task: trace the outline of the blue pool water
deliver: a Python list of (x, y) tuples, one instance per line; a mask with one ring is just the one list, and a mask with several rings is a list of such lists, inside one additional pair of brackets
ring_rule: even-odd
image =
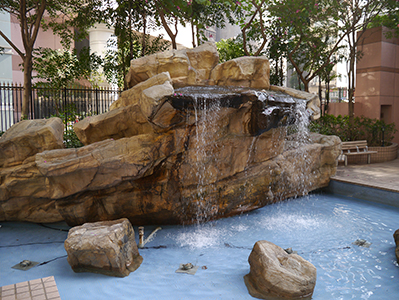
[[(249, 272), (248, 257), (255, 242), (259, 240), (267, 240), (285, 248), (292, 247), (301, 256), (315, 265), (317, 269), (317, 279), (313, 300), (346, 299), (399, 299), (399, 270), (395, 256), (394, 231), (399, 228), (399, 208), (333, 195), (310, 195), (265, 207), (244, 215), (220, 220), (200, 226), (163, 226), (154, 239), (139, 251), (144, 260), (139, 269), (124, 278), (117, 278), (91, 273), (74, 273), (68, 264), (63, 244), (68, 232), (46, 228), (36, 224), (4, 222), (0, 230), (0, 286), (54, 275), (62, 300), (89, 299), (254, 299), (248, 293), (242, 277)], [(10, 268), (24, 259), (49, 263), (24, 271)], [(181, 263), (189, 262), (199, 266), (198, 272), (194, 275), (174, 273)], [(351, 244), (358, 239), (364, 239), (373, 244), (368, 249)], [(68, 229), (64, 223), (50, 224), (57, 229)], [(144, 231), (148, 234), (156, 227), (147, 226)], [(133, 226), (137, 235), (137, 227)]]

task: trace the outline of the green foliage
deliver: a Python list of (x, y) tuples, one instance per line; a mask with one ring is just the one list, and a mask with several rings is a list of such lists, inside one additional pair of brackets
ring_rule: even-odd
[(245, 53), (243, 49), (243, 45), (242, 38), (238, 37), (234, 38), (228, 39), (223, 39), (218, 42), (216, 42), (216, 46), (219, 54), (219, 62), (222, 63), (232, 59), (240, 57), (245, 56)]
[(103, 69), (108, 82), (116, 84), (122, 89), (124, 88), (124, 79), (130, 67), (130, 60), (138, 58), (142, 56), (147, 55), (166, 50), (170, 46), (170, 42), (162, 39), (162, 34), (155, 38), (148, 35), (145, 36), (145, 42), (146, 46), (144, 52), (141, 41), (142, 37), (136, 32), (132, 31), (129, 38), (125, 36), (122, 38), (115, 39), (115, 38), (109, 40), (107, 44), (107, 50), (104, 58)]
[(94, 53), (90, 54), (89, 48), (83, 48), (78, 55), (76, 49), (72, 51), (64, 50), (55, 50), (48, 48), (40, 48), (35, 51), (35, 55), (33, 67), (37, 72), (36, 78), (44, 80), (35, 85), (50, 87), (56, 89), (62, 89), (72, 84), (75, 80), (88, 79), (96, 72), (102, 63), (102, 59)]
[(78, 113), (75, 104), (68, 104), (64, 110), (59, 112), (55, 115), (50, 116), (53, 117), (60, 117), (64, 124), (64, 144), (66, 148), (78, 148), (83, 146), (73, 129), (73, 125), (83, 119), (86, 116)]
[(387, 38), (399, 37), (399, 2), (395, 0), (386, 0), (387, 4), (387, 5), (386, 9), (379, 14), (376, 18), (372, 20), (368, 27), (371, 28), (375, 27), (384, 26), (392, 30), (385, 33)]
[(0, 131), (0, 137), (6, 132)]
[(352, 125), (349, 116), (340, 116), (336, 117), (328, 114), (323, 116), (319, 119), (311, 123), (310, 128), (311, 132), (317, 132), (326, 135), (336, 135), (343, 141), (367, 140), (369, 146), (381, 146), (382, 144), (384, 133), (384, 144), (386, 145), (390, 144), (397, 130), (394, 123), (386, 124), (383, 120), (371, 119), (363, 116), (354, 118)]
[[(234, 14), (234, 18), (235, 24), (240, 26), (243, 43), (243, 49), (246, 55), (250, 55), (257, 56), (262, 55), (268, 42), (270, 36), (269, 32), (270, 26), (270, 21), (273, 19), (269, 11), (269, 5), (271, 1), (251, 0), (244, 0), (240, 1), (235, 1)], [(250, 45), (255, 46), (249, 49)]]

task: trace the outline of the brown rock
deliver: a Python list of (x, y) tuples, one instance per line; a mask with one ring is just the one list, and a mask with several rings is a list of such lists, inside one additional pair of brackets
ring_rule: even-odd
[(398, 231), (397, 229), (393, 235), (396, 246), (395, 252), (398, 264), (399, 262), (399, 228)]
[(211, 71), (210, 79), (215, 85), (224, 86), (235, 86), (248, 87), (260, 89), (269, 89), (270, 85), (269, 76), (270, 78), (270, 67), (268, 59), (265, 57), (240, 57), (218, 65)]
[(316, 269), (312, 264), (296, 254), (287, 254), (283, 249), (268, 241), (257, 241), (248, 259), (250, 266), (250, 273), (244, 276), (245, 283), (250, 294), (254, 297), (262, 299), (274, 300), (291, 299), (311, 299), (316, 282)]
[[(138, 104), (144, 90), (157, 85), (162, 85), (167, 82), (171, 83), (171, 78), (168, 72), (163, 72), (161, 73), (156, 73), (149, 77), (144, 80), (139, 81), (137, 85), (134, 86), (128, 90), (123, 92), (120, 98), (111, 104), (110, 109), (111, 111), (117, 108), (131, 105)], [(142, 58), (145, 59), (147, 56)]]
[(60, 118), (51, 118), (50, 119), (30, 120), (25, 120), (15, 124), (0, 137), (0, 167), (6, 167), (20, 164), (29, 157), (46, 150), (59, 149), (64, 147), (63, 142), (63, 133), (64, 127)]
[(69, 230), (68, 236), (64, 243), (68, 256), (67, 260), (74, 272), (90, 272), (103, 274), (111, 276), (123, 277), (127, 276), (141, 265), (143, 259), (140, 255), (136, 244), (134, 231), (130, 223), (126, 218), (113, 221), (106, 221), (94, 223), (87, 223)]
[(82, 191), (89, 190), (97, 190), (113, 186), (124, 180), (131, 180), (150, 175), (155, 167), (175, 150), (171, 145), (174, 143), (172, 135), (159, 136), (155, 135), (139, 135), (134, 137), (115, 140), (108, 140), (92, 144), (88, 146), (76, 149), (68, 149), (44, 152), (36, 155), (36, 165), (41, 174), (46, 177), (49, 183), (49, 194), (50, 198), (55, 199), (63, 198)]
[(85, 145), (87, 145), (108, 139), (116, 139), (149, 133), (153, 133), (153, 128), (146, 118), (143, 114), (138, 104), (118, 108), (108, 112), (99, 115), (87, 117), (74, 125), (74, 130), (80, 141)]
[[(171, 107), (164, 106), (161, 114), (168, 113), (164, 116), (159, 113), (160, 108), (165, 103), (164, 98), (173, 94), (174, 90), (170, 82), (170, 78), (168, 73), (161, 73), (137, 85), (130, 90), (122, 94), (121, 98), (114, 102), (112, 110), (103, 114), (91, 117), (87, 117), (74, 125), (74, 130), (80, 141), (86, 146), (95, 142), (102, 141), (110, 138), (117, 139), (143, 134), (152, 133), (162, 128), (167, 128), (175, 122), (177, 112)], [(154, 119), (154, 115), (158, 113), (158, 117)]]
[(170, 82), (166, 82), (163, 84), (150, 87), (143, 91), (140, 100), (140, 108), (143, 114), (148, 118), (154, 115), (159, 105), (162, 104), (166, 96), (172, 95), (174, 91), (173, 87)]
[(312, 119), (315, 120), (320, 118), (320, 100), (316, 94), (308, 93), (309, 92), (302, 91), (287, 87), (275, 86), (270, 86), (270, 90), (275, 91), (279, 91), (287, 94), (299, 99), (303, 99), (308, 101), (306, 106), (308, 110), (312, 113)]
[[(0, 168), (0, 220), (14, 220), (40, 222), (62, 218), (70, 225), (75, 225), (102, 220), (126, 217), (136, 224), (177, 224), (203, 221), (240, 214), (292, 196), (303, 195), (315, 189), (327, 186), (336, 169), (336, 157), (339, 153), (340, 142), (338, 138), (312, 134), (309, 140), (314, 142), (306, 145), (298, 145), (286, 139), (286, 127), (268, 129), (268, 122), (259, 114), (262, 110), (250, 96), (235, 104), (231, 107), (222, 106), (206, 111), (192, 109), (187, 112), (173, 107), (169, 100), (163, 102), (149, 121), (163, 129), (156, 133), (139, 135), (128, 138), (101, 141), (78, 149), (66, 149), (47, 151), (36, 155), (17, 167)], [(18, 205), (22, 205), (24, 212), (19, 212)]]
[(168, 102), (163, 102), (163, 104), (160, 104), (154, 112), (154, 113), (149, 119), (150, 122), (155, 125), (154, 130), (156, 131), (160, 130), (156, 127), (158, 127), (161, 129), (168, 129), (174, 126), (182, 123), (185, 119), (185, 114), (180, 111), (176, 109)]
[(210, 73), (213, 68), (217, 65), (219, 61), (219, 57), (215, 43), (208, 42), (192, 49), (187, 49), (186, 53), (189, 59), (191, 66), (195, 71), (198, 75), (190, 79), (188, 82), (189, 85), (200, 85), (207, 84), (210, 77)]
[(172, 50), (147, 56), (137, 59), (131, 61), (130, 69), (125, 79), (129, 87), (132, 87), (141, 82), (144, 81), (161, 72), (169, 72), (171, 78), (174, 86), (199, 85), (203, 85), (207, 83), (209, 78), (209, 74), (211, 70), (217, 63), (219, 59), (217, 50), (214, 43), (206, 43), (194, 49)]

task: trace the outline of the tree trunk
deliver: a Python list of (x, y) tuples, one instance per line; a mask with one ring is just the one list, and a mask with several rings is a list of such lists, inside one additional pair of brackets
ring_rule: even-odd
[(141, 55), (143, 58), (146, 54), (146, 35), (147, 23), (146, 16), (147, 15), (143, 14), (143, 29), (142, 44), (142, 48)]
[(175, 20), (175, 33), (174, 35), (168, 23), (167, 22), (163, 11), (160, 8), (159, 13), (159, 15), (161, 19), (161, 22), (163, 26), (171, 40), (173, 49), (177, 49), (176, 37), (178, 33), (178, 27), (177, 29), (178, 21), (176, 17)]
[(195, 24), (196, 34), (196, 38), (198, 47), (201, 43), (200, 37), (200, 33), (199, 33), (200, 31), (197, 24), (196, 26)]
[(348, 107), (349, 123), (353, 125), (354, 111), (354, 102), (355, 80), (355, 70), (356, 50), (357, 52), (356, 45), (356, 32), (352, 30), (352, 36), (351, 38), (349, 33), (348, 36), (350, 51), (350, 58), (348, 74)]
[(32, 87), (32, 53), (33, 52), (28, 49), (23, 61), (24, 75), (24, 84), (23, 99), (22, 103), (21, 120), (26, 120), (28, 119), (29, 109), (29, 104), (31, 99)]
[[(322, 88), (321, 86), (322, 82), (321, 80), (321, 76), (319, 76), (318, 85), (318, 93), (320, 102), (322, 105)], [(321, 110), (322, 116), (325, 115), (326, 111), (325, 104), (322, 108), (322, 112)]]
[(306, 81), (302, 82), (304, 83), (304, 90), (305, 92), (309, 92), (309, 81), (304, 80)]
[(196, 46), (196, 44), (195, 40), (196, 42), (195, 29), (195, 24), (194, 26), (192, 22), (191, 26), (192, 42), (193, 48), (197, 47)]
[(330, 77), (328, 74), (326, 81), (327, 81), (326, 84), (327, 84), (326, 91), (327, 92), (326, 95), (326, 105), (325, 105), (328, 111), (328, 108), (330, 100)]

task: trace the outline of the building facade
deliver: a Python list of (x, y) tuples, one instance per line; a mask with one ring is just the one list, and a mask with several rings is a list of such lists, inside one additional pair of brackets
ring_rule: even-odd
[[(389, 39), (385, 36), (389, 29), (381, 27), (366, 30), (361, 38), (358, 49), (362, 54), (361, 59), (357, 61), (356, 75), (355, 108), (355, 115), (383, 120), (387, 123), (395, 123), (397, 129), (399, 124), (399, 38), (393, 38)], [(399, 131), (392, 142), (399, 143)]]

